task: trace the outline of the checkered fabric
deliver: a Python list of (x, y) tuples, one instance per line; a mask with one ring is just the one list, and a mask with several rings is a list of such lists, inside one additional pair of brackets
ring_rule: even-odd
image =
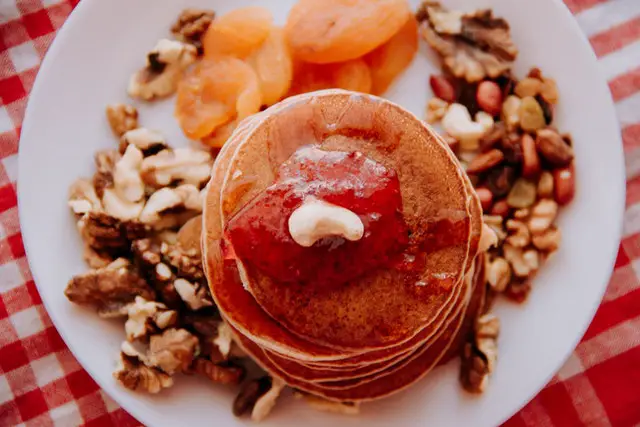
[[(21, 237), (16, 202), (16, 186), (19, 136), (26, 103), (41, 61), (49, 45), (78, 0), (0, 0), (0, 426), (126, 426), (140, 424), (105, 395), (78, 363), (63, 342), (44, 309), (29, 270)], [(592, 44), (601, 68), (609, 83), (621, 125), (626, 157), (627, 187), (627, 205), (623, 238), (609, 287), (596, 317), (575, 352), (546, 388), (523, 409), (506, 423), (508, 427), (531, 426), (640, 426), (640, 0), (565, 0)]]

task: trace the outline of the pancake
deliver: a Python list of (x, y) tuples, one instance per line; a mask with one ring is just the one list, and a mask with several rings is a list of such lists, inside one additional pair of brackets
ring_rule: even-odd
[[(282, 326), (307, 341), (323, 346), (340, 349), (342, 353), (384, 348), (406, 342), (421, 332), (432, 335), (442, 322), (443, 312), (450, 308), (467, 267), (472, 231), (469, 209), (478, 203), (475, 194), (467, 191), (470, 185), (456, 162), (430, 129), (401, 108), (375, 97), (355, 95), (342, 91), (327, 91), (313, 94), (304, 100), (292, 103), (275, 114), (270, 114), (253, 128), (239, 146), (226, 173), (227, 177), (221, 193), (223, 216), (230, 217), (275, 180), (275, 169), (302, 144), (321, 139), (320, 148), (327, 150), (357, 151), (397, 171), (402, 190), (405, 221), (421, 243), (429, 242), (425, 269), (419, 279), (429, 286), (404, 283), (407, 276), (394, 269), (381, 270), (352, 282), (336, 292), (320, 293), (301, 286), (281, 286), (238, 260), (239, 266), (247, 272), (243, 281), (261, 307)], [(446, 235), (455, 237), (448, 242), (441, 240)]]
[[(290, 385), (301, 390), (317, 395), (330, 400), (342, 402), (349, 401), (367, 401), (379, 399), (401, 391), (422, 378), (433, 368), (437, 365), (455, 339), (466, 315), (466, 310), (462, 310), (451, 325), (445, 329), (439, 339), (430, 346), (425, 347), (418, 351), (415, 357), (399, 369), (381, 376), (370, 382), (347, 389), (328, 389), (289, 377), (268, 361), (261, 348), (235, 331), (235, 338), (240, 346), (264, 369), (272, 375), (281, 379)], [(473, 299), (482, 286), (475, 286)]]
[[(335, 356), (327, 357), (328, 352), (326, 348), (318, 348), (318, 346), (314, 346), (316, 347), (311, 349), (316, 352), (316, 356), (321, 355), (322, 358), (329, 359), (334, 359), (339, 358), (341, 359), (345, 357), (345, 352), (340, 352), (340, 356)], [(254, 303), (253, 302), (248, 294), (247, 296), (245, 290), (240, 286), (236, 286), (236, 292), (232, 294), (235, 295), (229, 299), (236, 300), (235, 296), (240, 295), (245, 294), (244, 296), (247, 297), (244, 302), (250, 305), (250, 304)], [(214, 167), (214, 171), (225, 157), (227, 157), (224, 152), (229, 150), (232, 146), (232, 140), (236, 141), (233, 136), (218, 157), (216, 163), (216, 167)], [(223, 270), (228, 270), (226, 269), (212, 268), (208, 268), (208, 270), (218, 272), (218, 273)], [(229, 316), (229, 320), (231, 324), (235, 324), (235, 326), (239, 326), (238, 323), (234, 322), (232, 318), (234, 316)], [(308, 349), (309, 343), (305, 341), (304, 345), (305, 351)], [(243, 131), (243, 126), (237, 131), (237, 134), (241, 134)], [(215, 177), (212, 181), (214, 184), (220, 181)], [(207, 262), (209, 265), (212, 257), (207, 256)], [(271, 342), (275, 342), (273, 341), (274, 336), (272, 335), (269, 337)], [(281, 330), (279, 330), (275, 335), (282, 335)], [(206, 227), (208, 234), (211, 234), (209, 227)], [(216, 299), (219, 305), (221, 305), (218, 297)], [(206, 247), (210, 247), (213, 245), (205, 244)], [(232, 277), (233, 276), (234, 272), (231, 272)], [(214, 298), (216, 294), (214, 290)], [(211, 204), (208, 201), (207, 205)], [(386, 349), (385, 352), (389, 353)], [(209, 194), (212, 194), (211, 190)], [(275, 341), (278, 341), (277, 337)], [(243, 322), (238, 322), (241, 323)], [(309, 358), (312, 359), (314, 358)]]

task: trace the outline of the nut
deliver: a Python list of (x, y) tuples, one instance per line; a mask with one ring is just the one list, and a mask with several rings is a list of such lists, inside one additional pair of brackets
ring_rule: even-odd
[(506, 201), (507, 200), (500, 200), (494, 204), (491, 210), (491, 215), (496, 215), (505, 218), (509, 215), (511, 209)]
[(568, 204), (573, 200), (575, 193), (575, 176), (573, 164), (564, 168), (557, 169), (553, 171), (554, 183), (554, 198), (557, 203), (562, 206)]
[(523, 178), (519, 178), (512, 187), (507, 197), (507, 202), (510, 207), (519, 209), (531, 207), (536, 199), (536, 185), (529, 181)]
[(475, 157), (468, 166), (466, 170), (467, 174), (477, 174), (482, 173), (499, 165), (504, 159), (504, 154), (498, 149), (493, 149)]
[(112, 104), (107, 106), (106, 111), (106, 115), (110, 126), (114, 134), (119, 137), (128, 131), (138, 128), (138, 112), (136, 108), (130, 105), (122, 104)]
[(520, 125), (520, 108), (522, 103), (521, 99), (513, 95), (507, 97), (502, 106), (502, 118), (506, 125), (508, 130), (512, 130), (516, 128)]
[(244, 385), (236, 397), (233, 403), (233, 412), (235, 416), (240, 416), (252, 409), (259, 397), (266, 393), (271, 388), (272, 380), (270, 376), (266, 376), (253, 380)]
[(218, 348), (222, 356), (226, 359), (230, 354), (233, 342), (233, 337), (231, 329), (224, 321), (218, 324), (217, 331), (217, 335), (213, 342)]
[(483, 220), (484, 224), (490, 227), (496, 235), (499, 242), (502, 242), (507, 236), (506, 232), (503, 227), (503, 219), (501, 216), (489, 215), (483, 215)]
[(492, 227), (488, 226), (487, 224), (483, 224), (478, 249), (479, 252), (486, 252), (489, 248), (497, 246), (498, 242), (498, 238), (497, 234)]
[(455, 103), (450, 105), (445, 115), (442, 120), (442, 126), (448, 134), (461, 141), (462, 149), (473, 149), (477, 148), (478, 141), (493, 125), (493, 121), (489, 116), (490, 124), (484, 115), (476, 116), (482, 123), (472, 120), (469, 112), (466, 107), (460, 104)]
[(431, 75), (429, 81), (429, 83), (433, 92), (434, 96), (447, 103), (452, 103), (456, 101), (455, 89), (451, 82), (446, 78), (441, 76), (435, 75)]
[(209, 360), (201, 358), (194, 359), (194, 361), (190, 369), (194, 373), (202, 375), (208, 378), (213, 382), (221, 384), (239, 384), (245, 376), (245, 370), (243, 367), (229, 364), (227, 365), (219, 365)]
[(179, 372), (183, 372), (187, 370), (193, 361), (198, 345), (198, 339), (186, 330), (172, 328), (166, 330), (160, 335), (155, 335), (151, 336), (149, 344), (148, 361), (149, 365), (160, 368), (164, 372), (170, 375)]
[(500, 114), (502, 107), (502, 91), (498, 84), (492, 81), (483, 81), (478, 85), (476, 97), (478, 105), (481, 109), (492, 116)]
[(117, 304), (126, 304), (134, 301), (135, 297), (139, 295), (148, 300), (154, 300), (155, 294), (143, 278), (131, 269), (130, 261), (120, 257), (106, 267), (75, 276), (69, 282), (65, 290), (65, 295), (70, 301), (80, 305), (92, 306), (100, 309)]
[(554, 115), (554, 106), (548, 102), (543, 98), (539, 95), (536, 95), (535, 98), (538, 103), (542, 109), (544, 118), (547, 125), (549, 125), (552, 123)]
[(144, 159), (141, 168), (141, 175), (144, 182), (148, 185), (155, 188), (161, 188), (169, 185), (184, 184), (190, 184), (200, 188), (209, 180), (213, 161), (211, 154), (207, 152), (188, 148), (182, 148), (173, 150), (165, 150)]
[(168, 148), (168, 147), (164, 138), (159, 132), (150, 130), (146, 128), (136, 128), (138, 129), (131, 130), (123, 134), (121, 138), (120, 152), (125, 152), (129, 145), (133, 145), (141, 151), (144, 157), (156, 154), (161, 151)]
[(553, 197), (554, 189), (554, 178), (551, 172), (547, 171), (543, 171), (540, 177), (538, 182), (537, 193), (539, 198), (549, 198)]
[(506, 227), (509, 232), (506, 242), (511, 245), (518, 248), (523, 248), (529, 245), (531, 239), (530, 232), (526, 224), (520, 221), (512, 219), (506, 220)]
[(521, 248), (517, 248), (509, 244), (505, 243), (503, 247), (504, 258), (510, 263), (514, 274), (518, 277), (522, 278), (526, 278), (528, 277), (539, 268), (538, 252), (534, 249), (530, 249), (524, 252)]
[(113, 176), (114, 182), (114, 189), (124, 201), (133, 203), (138, 202), (144, 197), (144, 185), (140, 176), (140, 169), (143, 157), (142, 153), (135, 145), (131, 144), (126, 149), (125, 154), (116, 162)]
[(509, 193), (516, 179), (516, 172), (514, 168), (509, 166), (504, 166), (502, 167), (496, 168), (490, 171), (487, 180), (486, 185), (494, 195), (495, 198), (501, 198)]
[(137, 219), (143, 211), (144, 206), (144, 202), (130, 202), (122, 197), (112, 189), (105, 189), (103, 193), (102, 202), (106, 213), (113, 217), (122, 221), (129, 221)]
[(175, 92), (178, 83), (185, 68), (195, 62), (197, 54), (197, 49), (190, 44), (165, 39), (161, 39), (147, 57), (147, 63), (145, 68), (139, 71), (132, 76), (129, 83), (128, 92), (131, 97), (138, 98), (149, 101), (158, 98), (167, 96)]
[(482, 152), (487, 151), (493, 148), (503, 139), (506, 134), (506, 130), (504, 122), (496, 122), (492, 127), (479, 141), (480, 149)]
[(550, 228), (558, 213), (558, 205), (553, 199), (541, 199), (536, 203), (532, 209), (528, 224), (528, 229), (535, 235), (543, 232)]
[(93, 184), (88, 179), (77, 179), (71, 186), (69, 190), (68, 205), (76, 215), (83, 215), (90, 212), (100, 212), (102, 209), (102, 204), (96, 193)]
[(530, 97), (534, 97), (540, 93), (542, 86), (543, 82), (536, 78), (528, 77), (518, 82), (514, 89), (516, 95), (521, 98)]
[(536, 176), (540, 173), (541, 167), (540, 159), (537, 152), (535, 140), (528, 134), (523, 134), (521, 142), (522, 152), (523, 156), (522, 173), (525, 178), (532, 178)]
[(520, 125), (524, 131), (535, 131), (544, 127), (546, 124), (543, 111), (540, 105), (534, 97), (529, 96), (524, 98), (523, 98), (519, 109)]
[(278, 398), (281, 392), (284, 388), (285, 384), (281, 379), (273, 378), (271, 388), (264, 394), (258, 398), (253, 407), (251, 414), (252, 421), (259, 422), (265, 419), (270, 413), (275, 405)]
[(93, 177), (93, 185), (97, 195), (101, 199), (102, 199), (105, 188), (113, 188), (113, 174), (116, 164), (120, 157), (120, 153), (116, 150), (103, 150), (97, 152), (94, 157), (95, 164), (97, 169)]
[(288, 226), (291, 236), (296, 243), (304, 247), (309, 247), (322, 238), (334, 236), (340, 236), (351, 241), (356, 241), (361, 239), (364, 233), (364, 226), (359, 216), (348, 209), (319, 200), (306, 200), (300, 207), (293, 211), (288, 221)]
[(555, 227), (552, 227), (539, 234), (533, 235), (532, 240), (533, 245), (538, 249), (545, 252), (550, 253), (555, 251), (558, 249), (561, 242), (561, 230)]
[(169, 375), (157, 369), (146, 366), (136, 355), (130, 356), (121, 351), (119, 364), (113, 376), (120, 384), (129, 389), (135, 391), (144, 391), (155, 394), (166, 388), (173, 386), (173, 380)]
[(188, 251), (195, 251), (196, 256), (201, 256), (201, 245), (200, 245), (202, 230), (202, 215), (198, 215), (185, 223), (179, 230), (176, 237), (178, 243), (181, 249)]
[(192, 283), (182, 278), (178, 278), (173, 284), (176, 291), (189, 308), (194, 311), (204, 307), (210, 306), (214, 305), (208, 292), (208, 288), (195, 283)]
[(511, 280), (511, 268), (508, 262), (503, 258), (499, 257), (488, 264), (487, 271), (487, 280), (491, 287), (497, 292), (503, 292)]
[(484, 187), (480, 187), (475, 190), (477, 195), (480, 200), (481, 205), (483, 210), (483, 212), (487, 212), (491, 210), (492, 206), (493, 199), (493, 195), (489, 189)]
[(547, 128), (538, 130), (536, 134), (536, 144), (540, 153), (549, 163), (555, 167), (563, 167), (568, 165), (572, 161), (574, 156), (572, 148), (563, 140), (562, 136), (555, 131)]
[(188, 184), (172, 188), (166, 187), (158, 190), (150, 196), (139, 216), (140, 221), (144, 224), (147, 224), (158, 230), (175, 227), (184, 223), (189, 219), (199, 214), (202, 210), (202, 204), (201, 195), (198, 189), (192, 185)]
[(427, 104), (426, 115), (426, 121), (431, 124), (437, 123), (443, 118), (447, 111), (449, 103), (437, 97), (433, 97), (435, 98), (431, 98)]
[(559, 95), (557, 85), (555, 80), (548, 78), (544, 78), (540, 90), (540, 94), (543, 99), (551, 104), (556, 104), (559, 99)]
[(171, 28), (171, 32), (179, 39), (184, 42), (193, 43), (200, 42), (204, 34), (215, 17), (215, 13), (211, 10), (185, 9), (182, 12)]
[(170, 310), (163, 304), (147, 300), (139, 296), (134, 299), (134, 303), (129, 305), (127, 312), (128, 319), (125, 324), (125, 331), (129, 342), (143, 337), (152, 332), (155, 326), (162, 330), (175, 324), (178, 314), (176, 311)]

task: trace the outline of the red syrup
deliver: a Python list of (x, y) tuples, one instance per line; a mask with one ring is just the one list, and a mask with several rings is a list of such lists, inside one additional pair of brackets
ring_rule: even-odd
[[(376, 269), (394, 264), (408, 245), (408, 231), (402, 215), (402, 201), (398, 177), (394, 171), (358, 152), (323, 151), (313, 146), (306, 146), (298, 150), (280, 167), (275, 183), (269, 187), (240, 210), (229, 222), (226, 228), (226, 238), (233, 248), (233, 253), (248, 266), (256, 269), (270, 278), (281, 283), (293, 283), (325, 289), (341, 285)], [(288, 218), (308, 198), (319, 199), (350, 210), (359, 216), (364, 226), (364, 235), (359, 241), (349, 241), (341, 237), (331, 237), (320, 240), (310, 247), (302, 247), (293, 240), (288, 230)]]

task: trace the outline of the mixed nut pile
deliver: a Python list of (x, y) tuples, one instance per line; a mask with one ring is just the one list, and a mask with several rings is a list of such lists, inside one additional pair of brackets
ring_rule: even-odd
[[(439, 123), (446, 134), (446, 140), (465, 168), (482, 203), (485, 224), (492, 228), (498, 238), (497, 245), (488, 252), (486, 267), (489, 301), (500, 293), (517, 302), (523, 302), (531, 289), (531, 281), (545, 260), (559, 248), (562, 232), (555, 223), (559, 208), (573, 200), (575, 188), (572, 141), (570, 135), (561, 133), (553, 124), (555, 106), (560, 99), (555, 81), (534, 67), (521, 81), (514, 77), (510, 70), (518, 52), (511, 39), (508, 22), (493, 17), (491, 11), (479, 11), (469, 14), (446, 10), (437, 3), (426, 2), (418, 12), (421, 35), (442, 58), (443, 75), (432, 75), (429, 82), (434, 95), (427, 105), (426, 118), (431, 124)], [(499, 329), (498, 319), (485, 314), (476, 321), (476, 332), (463, 353), (462, 383), (469, 391), (482, 391), (495, 362), (495, 342)]]

